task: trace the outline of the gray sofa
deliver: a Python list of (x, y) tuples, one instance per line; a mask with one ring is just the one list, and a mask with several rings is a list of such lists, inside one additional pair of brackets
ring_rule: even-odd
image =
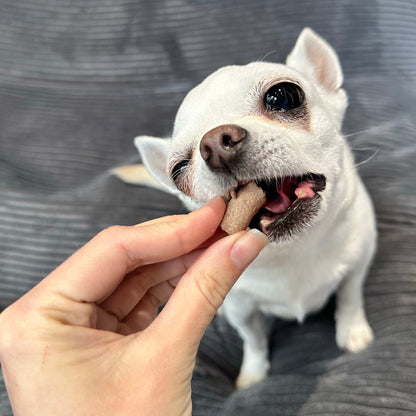
[[(229, 64), (242, 64), (265, 57), (271, 61), (283, 61), (301, 29), (309, 25), (329, 41), (338, 52), (345, 72), (345, 87), (351, 99), (343, 128), (354, 150), (359, 170), (373, 198), (378, 218), (379, 250), (365, 286), (367, 313), (377, 340), (364, 352), (349, 355), (337, 349), (334, 336), (333, 301), (302, 325), (267, 317), (274, 329), (270, 343), (272, 367), (269, 378), (245, 390), (235, 391), (234, 382), (241, 360), (241, 340), (222, 318), (215, 318), (202, 342), (193, 381), (194, 415), (369, 415), (407, 415), (416, 414), (416, 172), (416, 9), (414, 1), (347, 1), (216, 0), (208, 1), (190, 0), (142, 1), (74, 0), (68, 3), (45, 0), (2, 1), (0, 10), (0, 311), (23, 294), (98, 231), (112, 224), (131, 224), (167, 214), (185, 212), (178, 200), (155, 190), (123, 184), (109, 174), (113, 167), (138, 161), (132, 140), (138, 134), (169, 136), (177, 107), (188, 90), (216, 68)], [(0, 416), (12, 415), (2, 380), (0, 380)]]

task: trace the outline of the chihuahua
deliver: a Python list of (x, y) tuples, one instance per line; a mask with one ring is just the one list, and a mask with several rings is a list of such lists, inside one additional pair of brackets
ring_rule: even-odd
[(376, 248), (376, 224), (371, 200), (355, 168), (352, 152), (341, 133), (341, 124), (347, 104), (347, 97), (343, 87), (343, 73), (336, 53), (328, 43), (309, 28), (304, 28), (285, 64), (256, 62), (243, 66), (229, 66), (219, 69), (188, 93), (177, 113), (172, 139), (141, 136), (134, 140), (145, 166), (157, 183), (153, 182), (141, 165), (117, 168), (115, 173), (126, 182), (153, 185), (178, 196), (189, 210), (195, 209), (216, 195), (227, 197), (248, 182), (255, 182), (266, 194), (266, 202), (253, 217), (249, 227), (258, 229), (268, 236), (270, 243), (236, 283), (222, 305), (222, 312), (243, 339), (243, 360), (236, 384), (238, 388), (246, 387), (266, 377), (269, 367), (268, 336), (261, 313), (271, 314), (286, 319), (303, 320), (306, 314), (319, 310), (336, 291), (336, 343), (341, 348), (353, 352), (360, 351), (372, 342), (373, 334), (365, 315), (363, 300), (363, 283)]

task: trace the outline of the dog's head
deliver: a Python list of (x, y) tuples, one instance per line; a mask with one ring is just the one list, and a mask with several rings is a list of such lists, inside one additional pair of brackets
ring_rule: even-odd
[(276, 241), (298, 235), (306, 228), (325, 216), (330, 202), (335, 198), (338, 183), (342, 182), (345, 158), (345, 143), (340, 133), (342, 120), (347, 103), (346, 95), (342, 87), (343, 75), (336, 53), (323, 39), (307, 28), (302, 31), (285, 65), (261, 62), (221, 68), (188, 93), (177, 114), (172, 139), (159, 139), (140, 136), (135, 142), (148, 169), (156, 179), (172, 192), (181, 196), (194, 208), (217, 195), (227, 196), (245, 183), (254, 181), (266, 191), (267, 201), (249, 225), (260, 229)]

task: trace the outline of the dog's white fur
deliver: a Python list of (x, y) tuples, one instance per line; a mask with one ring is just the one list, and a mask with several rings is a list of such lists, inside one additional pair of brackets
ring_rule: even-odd
[[(210, 170), (198, 151), (202, 136), (212, 128), (227, 124), (235, 124), (247, 130), (250, 136), (246, 144), (255, 158), (245, 163), (245, 176), (237, 180), (288, 176), (308, 172), (323, 174), (326, 178), (326, 189), (322, 191), (319, 212), (308, 227), (292, 238), (271, 242), (238, 281), (224, 302), (222, 310), (231, 325), (235, 327), (244, 342), (244, 356), (236, 386), (244, 387), (264, 378), (269, 368), (268, 341), (260, 311), (284, 318), (302, 321), (307, 314), (321, 308), (332, 293), (337, 292), (336, 325), (336, 340), (339, 347), (356, 352), (373, 342), (373, 335), (364, 313), (362, 285), (376, 247), (376, 225), (371, 201), (355, 169), (351, 151), (341, 134), (341, 125), (348, 99), (342, 87), (343, 75), (336, 53), (325, 41), (309, 28), (302, 31), (285, 65), (261, 62), (257, 62), (244, 66), (232, 66), (219, 69), (188, 94), (178, 111), (172, 139), (160, 139), (141, 136), (135, 140), (145, 166), (165, 189), (181, 198), (189, 209), (194, 209), (216, 195), (223, 195), (234, 186), (236, 179)], [(309, 125), (290, 127), (290, 123), (273, 122), (253, 110), (264, 85), (271, 85), (279, 79), (296, 81), (302, 87), (308, 102)], [(168, 164), (185, 149), (192, 149), (192, 187), (190, 195), (184, 195), (175, 187), (168, 173)], [(273, 142), (264, 148), (260, 145), (271, 137)], [(123, 177), (122, 169), (117, 173)]]

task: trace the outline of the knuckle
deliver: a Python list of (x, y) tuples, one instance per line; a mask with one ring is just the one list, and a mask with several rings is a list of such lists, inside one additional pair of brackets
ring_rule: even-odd
[(131, 234), (132, 228), (127, 226), (113, 225), (101, 231), (95, 238), (97, 243), (110, 250), (115, 250), (125, 257), (127, 268), (129, 268), (133, 265), (139, 264), (141, 260), (140, 256), (133, 250), (129, 246), (129, 242), (131, 239)]
[(17, 345), (21, 345), (22, 342), (25, 338), (23, 328), (21, 328), (22, 321), (16, 314), (12, 306), (4, 310), (0, 315), (0, 357), (10, 351), (15, 350)]
[(6, 348), (8, 343), (9, 343), (9, 329), (7, 326), (7, 310), (6, 310), (0, 314), (0, 354)]
[(119, 237), (125, 227), (117, 225), (113, 225), (113, 226), (108, 227), (98, 233), (96, 238), (100, 240), (101, 242), (109, 244), (113, 244), (118, 242), (119, 241)]
[(201, 273), (196, 280), (197, 285), (199, 290), (205, 299), (212, 307), (216, 311), (222, 304), (228, 292), (228, 289), (220, 277), (222, 277), (220, 273), (216, 273), (215, 271), (210, 271), (206, 270)]

